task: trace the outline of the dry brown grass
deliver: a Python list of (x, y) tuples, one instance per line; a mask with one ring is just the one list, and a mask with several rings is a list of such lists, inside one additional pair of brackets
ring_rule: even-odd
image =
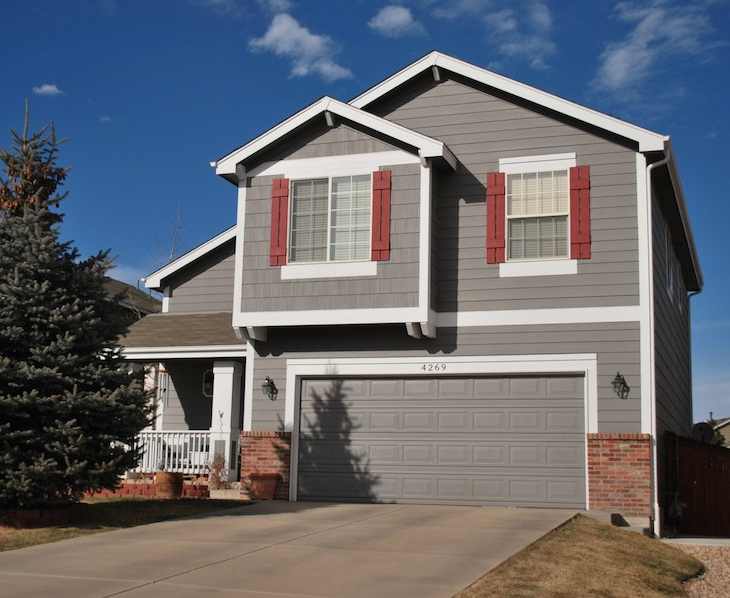
[(88, 505), (85, 510), (83, 520), (74, 525), (59, 526), (27, 529), (0, 528), (0, 552), (40, 544), (59, 541), (75, 537), (173, 519), (210, 513), (223, 509), (241, 506), (248, 503), (237, 501), (211, 500), (159, 500), (139, 498), (97, 498), (87, 500)]
[(702, 563), (673, 546), (598, 522), (583, 516), (578, 516), (506, 561), (459, 594), (454, 598), (568, 598), (585, 597), (608, 598), (663, 598), (675, 596), (686, 598), (681, 582), (702, 571)]

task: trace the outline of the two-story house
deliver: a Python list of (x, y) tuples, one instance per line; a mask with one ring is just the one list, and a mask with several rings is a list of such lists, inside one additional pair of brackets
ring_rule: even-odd
[(145, 279), (148, 287), (164, 292), (164, 313), (141, 320), (127, 336), (125, 354), (131, 360), (161, 361), (166, 371), (158, 430), (208, 431), (211, 451), (225, 453), (234, 476), (239, 465), (244, 492), (250, 472), (272, 469), (280, 473), (278, 496), (292, 500), (382, 501), (601, 509), (658, 520), (664, 505), (662, 435), (667, 430), (687, 435), (692, 423), (689, 310), (688, 294), (701, 291), (702, 277), (670, 139), (435, 51), (345, 103), (326, 96), (213, 163), (216, 173), (235, 187), (239, 212), (235, 226)]

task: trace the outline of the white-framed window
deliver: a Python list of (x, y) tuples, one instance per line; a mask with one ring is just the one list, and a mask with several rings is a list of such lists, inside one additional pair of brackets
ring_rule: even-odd
[(564, 258), (569, 257), (569, 174), (567, 169), (506, 174), (507, 261), (515, 261)]
[(335, 176), (291, 181), (290, 193), (291, 201), (289, 251), (288, 263), (317, 263), (341, 261), (361, 261), (370, 259), (371, 230), (372, 174), (359, 175)]

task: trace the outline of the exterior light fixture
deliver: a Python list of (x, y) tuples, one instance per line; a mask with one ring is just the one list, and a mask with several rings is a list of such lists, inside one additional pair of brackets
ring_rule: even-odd
[(263, 393), (268, 396), (270, 400), (275, 401), (278, 394), (278, 390), (274, 382), (271, 378), (267, 376), (264, 381), (261, 388)]
[(627, 399), (630, 389), (623, 376), (618, 372), (612, 382), (612, 387), (617, 396), (622, 399)]

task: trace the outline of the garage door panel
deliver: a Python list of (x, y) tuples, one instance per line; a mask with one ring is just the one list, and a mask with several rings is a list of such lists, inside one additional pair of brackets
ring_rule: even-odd
[[(585, 446), (582, 378), (451, 378), (337, 381), (303, 381), (298, 488), (299, 497), (314, 500), (347, 500), (570, 507), (585, 507)], [(363, 396), (351, 397), (346, 389), (355, 388)], [(320, 399), (324, 394), (330, 397), (329, 403)], [(327, 395), (326, 388), (336, 389)], [(387, 397), (394, 392), (401, 396)]]

